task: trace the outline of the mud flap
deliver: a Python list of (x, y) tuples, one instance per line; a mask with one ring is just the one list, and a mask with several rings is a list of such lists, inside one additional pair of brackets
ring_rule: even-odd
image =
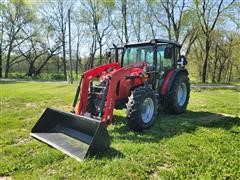
[(110, 144), (110, 140), (105, 123), (95, 119), (88, 117), (77, 115), (70, 113), (54, 109), (47, 108), (33, 128), (30, 134), (33, 137), (60, 150), (66, 154), (78, 160), (82, 160), (85, 156), (90, 155), (94, 155), (105, 150), (109, 148)]

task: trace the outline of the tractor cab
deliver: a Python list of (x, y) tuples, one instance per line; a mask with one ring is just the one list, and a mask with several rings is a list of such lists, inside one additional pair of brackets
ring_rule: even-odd
[(125, 66), (130, 64), (134, 64), (138, 62), (145, 62), (147, 65), (147, 70), (148, 74), (152, 75), (154, 80), (157, 87), (155, 88), (159, 88), (162, 84), (166, 76), (171, 69), (175, 69), (180, 67), (183, 68), (187, 63), (187, 62), (184, 56), (180, 56), (180, 51), (181, 45), (176, 42), (172, 41), (165, 40), (159, 39), (153, 39), (153, 40), (145, 42), (134, 43), (126, 44), (124, 47), (124, 53), (121, 60), (121, 66)]
[(181, 45), (176, 42), (158, 39), (153, 39), (153, 40), (145, 42), (134, 43), (126, 44), (124, 47), (124, 54), (121, 63), (122, 66), (125, 66), (129, 64), (133, 64), (140, 61), (145, 62), (156, 71), (158, 72), (165, 71), (172, 67), (176, 66), (180, 56), (180, 51)]

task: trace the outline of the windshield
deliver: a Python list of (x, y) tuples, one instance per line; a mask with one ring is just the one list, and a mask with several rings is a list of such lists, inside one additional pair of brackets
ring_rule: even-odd
[(133, 64), (137, 62), (146, 62), (152, 65), (153, 65), (153, 47), (151, 46), (147, 46), (143, 47), (127, 47), (125, 50), (125, 52), (123, 58), (123, 66), (130, 64)]

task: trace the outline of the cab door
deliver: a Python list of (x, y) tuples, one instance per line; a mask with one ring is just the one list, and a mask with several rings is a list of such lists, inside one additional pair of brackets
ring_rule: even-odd
[(162, 85), (165, 78), (167, 74), (170, 69), (174, 68), (175, 64), (175, 53), (174, 49), (175, 49), (173, 45), (165, 44), (166, 45), (161, 45), (157, 46), (156, 50), (157, 58), (157, 67), (158, 77), (157, 88), (160, 88)]

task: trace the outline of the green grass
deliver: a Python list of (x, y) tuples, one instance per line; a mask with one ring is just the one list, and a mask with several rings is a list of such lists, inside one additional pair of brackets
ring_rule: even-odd
[(20, 83), (9, 82), (9, 84), (0, 84), (1, 96), (0, 145), (0, 177), (5, 177), (9, 176), (18, 179), (60, 179), (64, 178), (81, 179), (144, 179), (148, 178), (153, 179), (225, 179), (227, 178), (236, 179), (240, 177), (240, 119), (238, 118), (240, 110), (240, 97), (239, 92), (232, 90), (212, 90), (192, 91), (187, 113), (180, 115), (170, 115), (160, 112), (153, 127), (140, 133), (131, 131), (126, 125), (124, 119), (125, 111), (115, 111), (114, 122), (108, 129), (112, 141), (111, 149), (104, 153), (95, 157), (90, 157), (81, 162), (79, 162), (65, 155), (59, 151), (44, 144), (28, 136), (30, 131), (46, 107), (52, 107), (69, 111), (75, 91), (77, 85), (68, 85), (62, 82), (18, 82)]

